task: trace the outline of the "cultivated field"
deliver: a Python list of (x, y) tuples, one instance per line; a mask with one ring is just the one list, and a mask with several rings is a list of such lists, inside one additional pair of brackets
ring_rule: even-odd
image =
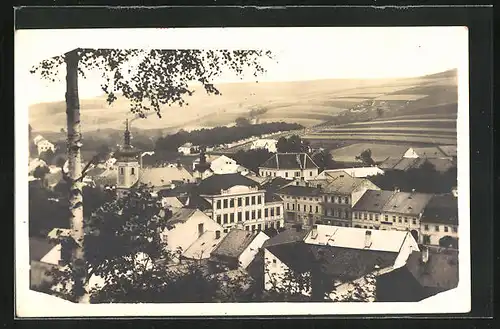
[(379, 162), (383, 161), (389, 157), (401, 157), (406, 151), (409, 147), (403, 145), (397, 144), (368, 143), (357, 143), (344, 147), (335, 149), (330, 152), (334, 160), (342, 162), (357, 162), (355, 157), (365, 150), (370, 149), (372, 153), (372, 157), (374, 161)]

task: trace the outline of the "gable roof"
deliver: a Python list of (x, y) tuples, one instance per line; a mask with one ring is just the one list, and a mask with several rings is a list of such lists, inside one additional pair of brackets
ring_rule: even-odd
[(403, 158), (388, 157), (390, 158), (386, 158), (380, 165), (379, 163), (379, 168), (383, 169), (384, 170), (393, 169), (402, 159)]
[(238, 173), (228, 174), (213, 175), (201, 181), (195, 189), (198, 195), (217, 195), (221, 193), (221, 190), (226, 190), (232, 187), (237, 185), (241, 185), (251, 187), (258, 187), (259, 185), (257, 182)]
[(143, 169), (140, 178), (140, 182), (149, 186), (158, 187), (169, 185), (173, 181), (179, 181), (188, 182), (194, 179), (192, 175), (182, 166), (178, 167), (174, 166), (166, 166), (164, 167)]
[(425, 264), (421, 260), (421, 252), (414, 252), (407, 258), (406, 267), (409, 271), (422, 286), (425, 287), (439, 288), (445, 290), (456, 288), (459, 280), (458, 265), (458, 251), (444, 250), (437, 252), (429, 250), (429, 255), (428, 260)]
[(421, 221), (429, 223), (438, 223), (454, 225), (458, 225), (458, 199), (451, 194), (446, 194), (444, 195), (434, 195), (426, 205), (422, 215)]
[[(304, 239), (305, 244), (318, 245), (327, 245), (333, 247), (379, 251), (390, 252), (398, 254), (403, 244), (409, 238), (413, 238), (410, 232), (402, 231), (370, 230), (356, 228), (325, 225), (316, 225), (317, 235), (315, 238), (312, 234), (312, 230), (309, 231)], [(371, 244), (369, 248), (365, 248), (365, 236), (367, 231), (371, 231)]]
[(278, 153), (274, 155), (261, 165), (261, 168), (280, 169), (289, 170), (298, 169), (317, 169), (318, 167), (310, 157), (307, 153)]
[(269, 239), (263, 244), (263, 248), (267, 248), (276, 245), (280, 245), (302, 241), (308, 233), (308, 231), (300, 229), (301, 230), (293, 229), (287, 229), (279, 233), (273, 237)]
[(441, 145), (437, 147), (447, 156), (452, 157), (456, 157), (457, 155), (457, 146), (455, 145)]
[(180, 208), (184, 207), (183, 206), (183, 203), (180, 201), (178, 197), (163, 197), (162, 200), (164, 203), (171, 207)]
[[(206, 231), (185, 250), (182, 255), (183, 257), (193, 259), (204, 259), (209, 258), (212, 252), (222, 240), (222, 238), (217, 239), (215, 231)], [(222, 227), (220, 231), (221, 233), (221, 237), (223, 237), (225, 233), (222, 233)]]
[(322, 186), (324, 192), (329, 193), (334, 193), (349, 194), (356, 190), (357, 188), (365, 182), (371, 182), (364, 178), (358, 178), (350, 176), (346, 173), (345, 175), (339, 175), (335, 177), (327, 173), (327, 183)]
[[(311, 270), (311, 258), (312, 260), (311, 252), (307, 245), (302, 242), (304, 241), (294, 241), (296, 242), (282, 244), (278, 244), (264, 247), (275, 256), (282, 262), (286, 264), (290, 269), (297, 273), (305, 273)], [(287, 231), (281, 232), (283, 233)]]
[(377, 212), (381, 212), (385, 204), (389, 201), (392, 196), (394, 192), (393, 191), (375, 190), (367, 190), (362, 196), (356, 203), (353, 207), (353, 211), (362, 211)]
[(184, 223), (188, 220), (198, 211), (197, 209), (181, 208), (173, 212), (172, 217), (167, 220), (168, 225), (169, 224)]
[(383, 212), (388, 212), (411, 215), (419, 215), (424, 211), (425, 207), (431, 199), (432, 195), (430, 194), (414, 192), (395, 192), (392, 197), (385, 205), (383, 208)]
[(275, 194), (271, 192), (266, 192), (265, 194), (265, 198), (264, 198), (265, 203), (278, 202), (283, 201), (281, 197), (280, 196)]
[(268, 191), (276, 191), (286, 185), (290, 184), (290, 180), (280, 177), (274, 177), (270, 180), (267, 180), (261, 187)]
[(48, 239), (44, 238), (34, 237), (30, 237), (29, 240), (29, 249), (30, 261), (40, 261), (47, 253), (53, 249), (56, 245), (55, 243), (51, 243)]
[(298, 196), (320, 196), (321, 194), (321, 189), (314, 187), (299, 186), (293, 185), (288, 185), (276, 191), (277, 194), (285, 195)]
[(243, 251), (248, 247), (255, 238), (259, 232), (252, 232), (244, 230), (238, 229), (231, 229), (218, 245), (212, 252), (212, 256), (220, 256), (234, 258), (238, 258)]
[(438, 147), (420, 147), (416, 148), (412, 148), (419, 157), (425, 157), (429, 158), (438, 157), (442, 157), (446, 156), (446, 154), (442, 152), (440, 148)]
[(402, 158), (397, 164), (396, 163), (392, 169), (395, 170), (405, 171), (416, 166), (418, 166), (418, 164), (422, 162), (422, 159), (420, 158)]

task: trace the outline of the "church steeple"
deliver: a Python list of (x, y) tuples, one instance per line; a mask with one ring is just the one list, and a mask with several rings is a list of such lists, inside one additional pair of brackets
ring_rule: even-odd
[(126, 129), (124, 133), (124, 146), (127, 148), (131, 146), (130, 142), (131, 140), (131, 134), (129, 128), (129, 121), (130, 120), (126, 119)]

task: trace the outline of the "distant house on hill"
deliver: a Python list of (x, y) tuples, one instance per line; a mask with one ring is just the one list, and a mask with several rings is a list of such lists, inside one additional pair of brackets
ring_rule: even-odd
[(280, 177), (291, 180), (297, 178), (307, 180), (312, 179), (318, 175), (318, 166), (307, 153), (277, 153), (270, 158), (263, 164), (259, 168), (259, 175), (265, 177)]
[(33, 142), (37, 148), (38, 153), (39, 155), (46, 151), (51, 150), (53, 153), (55, 150), (55, 145), (44, 138), (43, 136), (39, 135), (33, 139)]
[(193, 153), (191, 151), (195, 148), (192, 143), (186, 143), (181, 146), (178, 147), (178, 152), (184, 155), (188, 155)]
[(272, 153), (276, 153), (277, 151), (277, 140), (273, 139), (260, 139), (253, 141), (251, 147), (249, 148), (253, 150), (256, 149), (265, 149)]

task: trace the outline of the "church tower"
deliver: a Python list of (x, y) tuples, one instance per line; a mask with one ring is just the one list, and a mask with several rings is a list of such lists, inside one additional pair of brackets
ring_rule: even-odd
[(118, 170), (116, 187), (117, 197), (120, 198), (124, 196), (128, 191), (132, 187), (139, 181), (141, 167), (139, 159), (140, 155), (140, 151), (131, 145), (131, 134), (129, 128), (129, 123), (127, 118), (126, 125), (126, 129), (124, 135), (124, 145), (115, 154), (117, 171)]

